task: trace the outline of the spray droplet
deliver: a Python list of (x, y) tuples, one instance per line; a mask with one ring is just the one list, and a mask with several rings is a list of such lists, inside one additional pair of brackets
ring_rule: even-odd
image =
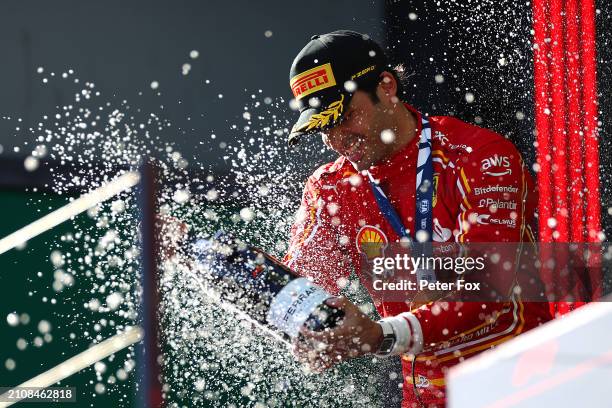
[(46, 320), (41, 320), (38, 325), (38, 329), (41, 334), (45, 334), (50, 332), (52, 327), (50, 323)]
[(28, 156), (24, 161), (24, 166), (27, 171), (31, 172), (36, 170), (39, 166), (39, 161), (36, 157)]
[(17, 326), (19, 322), (19, 318), (17, 314), (15, 313), (9, 313), (7, 316), (7, 323), (11, 326)]
[(243, 221), (248, 222), (252, 221), (254, 218), (254, 214), (253, 210), (247, 207), (248, 208), (245, 208), (241, 209), (240, 213), (240, 217)]
[(381, 132), (381, 139), (383, 143), (388, 144), (393, 143), (396, 137), (394, 132), (393, 131), (389, 129), (386, 129)]

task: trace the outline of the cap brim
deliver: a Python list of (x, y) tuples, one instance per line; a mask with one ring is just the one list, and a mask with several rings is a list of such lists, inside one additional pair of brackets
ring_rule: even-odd
[(305, 130), (309, 121), (314, 114), (320, 113), (322, 109), (318, 108), (308, 108), (301, 112), (299, 117), (292, 129), (288, 137), (288, 143), (290, 146), (294, 145), (298, 142), (301, 137), (319, 132), (322, 129), (318, 128), (314, 128), (309, 130)]
[[(302, 111), (298, 119), (294, 125), (288, 137), (288, 144), (291, 146), (295, 145), (301, 137), (308, 135), (317, 133), (332, 128), (337, 125), (342, 121), (344, 112), (344, 106), (341, 101), (345, 100), (347, 105), (352, 95), (347, 95), (342, 95), (342, 99), (327, 105), (323, 105), (319, 107), (310, 107)], [(322, 118), (317, 118), (318, 124), (314, 126), (310, 125), (312, 117), (316, 114), (322, 114)]]

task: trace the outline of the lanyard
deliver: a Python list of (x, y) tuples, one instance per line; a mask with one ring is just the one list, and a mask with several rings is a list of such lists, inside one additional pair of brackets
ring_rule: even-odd
[(415, 196), (416, 200), (415, 232), (412, 238), (409, 234), (398, 214), (381, 188), (369, 171), (367, 173), (374, 196), (381, 212), (399, 237), (415, 240), (420, 236), (419, 231), (424, 231), (429, 242), (432, 240), (433, 225), (432, 218), (433, 182), (433, 167), (431, 137), (431, 130), (428, 118), (422, 114), (422, 129), (419, 142), (419, 151), (417, 161), (416, 190)]
[[(380, 187), (369, 171), (367, 172), (376, 201), (382, 214), (388, 221), (398, 236), (413, 242), (415, 241), (424, 243), (423, 255), (431, 255), (431, 247), (426, 244), (432, 241), (433, 224), (432, 220), (433, 180), (433, 168), (431, 134), (431, 128), (427, 117), (422, 114), (422, 129), (419, 142), (419, 151), (417, 161), (416, 190), (415, 195), (416, 200), (415, 231), (413, 238), (410, 236), (401, 219)], [(431, 282), (436, 282), (436, 275), (434, 270), (418, 269), (416, 273), (418, 281), (424, 280)], [(424, 240), (418, 232), (425, 232)]]

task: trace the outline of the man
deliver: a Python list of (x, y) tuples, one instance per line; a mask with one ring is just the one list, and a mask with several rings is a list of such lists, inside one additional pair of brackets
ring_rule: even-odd
[[(366, 259), (365, 242), (377, 242), (384, 246), (401, 240), (445, 242), (514, 242), (533, 241), (530, 227), (536, 202), (533, 182), (518, 152), (511, 142), (495, 133), (446, 116), (427, 117), (400, 100), (401, 88), (400, 75), (390, 66), (382, 49), (365, 35), (349, 31), (337, 31), (314, 36), (295, 58), (290, 73), (290, 84), (300, 115), (289, 136), (289, 144), (298, 143), (300, 138), (320, 132), (325, 145), (340, 154), (338, 159), (321, 167), (307, 180), (300, 209), (291, 231), (290, 246), (284, 261), (295, 271), (310, 278), (333, 294), (337, 294), (354, 268), (363, 282), (366, 278), (358, 265)], [(315, 370), (322, 370), (346, 359), (370, 353), (402, 356), (404, 380), (404, 406), (445, 406), (444, 375), (450, 366), (511, 338), (550, 319), (547, 305), (527, 304), (516, 297), (505, 303), (434, 302), (410, 311), (407, 302), (379, 302), (376, 306), (383, 319), (376, 323), (345, 298), (338, 297), (327, 300), (328, 305), (343, 309), (346, 317), (338, 327), (320, 332), (301, 331), (303, 341), (295, 342), (294, 355)]]

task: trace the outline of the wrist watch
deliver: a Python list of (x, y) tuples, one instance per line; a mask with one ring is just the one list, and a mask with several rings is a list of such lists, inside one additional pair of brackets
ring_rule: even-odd
[(396, 336), (392, 326), (390, 323), (384, 321), (380, 321), (377, 323), (381, 326), (383, 335), (383, 339), (379, 346), (379, 347), (375, 354), (379, 356), (387, 356), (393, 351), (396, 341)]

